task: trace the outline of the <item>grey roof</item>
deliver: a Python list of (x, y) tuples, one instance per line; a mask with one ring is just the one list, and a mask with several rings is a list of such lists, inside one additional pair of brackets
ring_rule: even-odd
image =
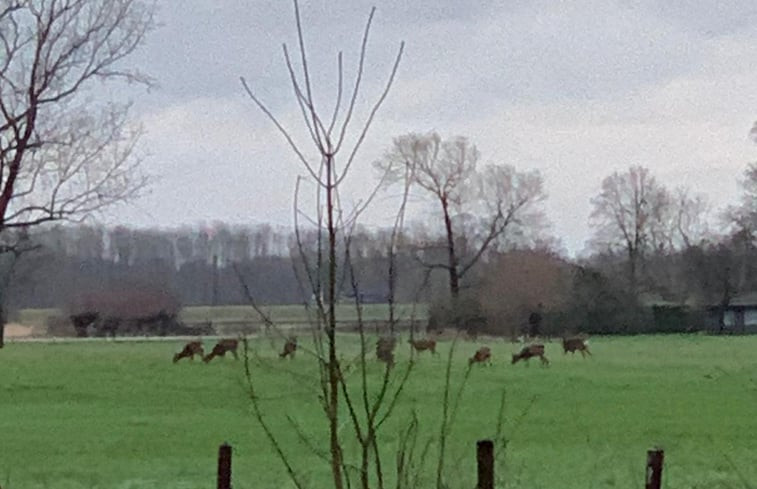
[(753, 291), (737, 295), (731, 300), (730, 304), (733, 306), (757, 306), (757, 291)]

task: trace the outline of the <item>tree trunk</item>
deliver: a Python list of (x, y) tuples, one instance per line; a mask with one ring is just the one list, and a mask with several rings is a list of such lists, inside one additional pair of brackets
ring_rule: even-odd
[(0, 294), (0, 349), (4, 348), (4, 333), (6, 321), (5, 309), (3, 304), (4, 298)]
[(326, 160), (327, 183), (326, 187), (327, 197), (327, 216), (329, 256), (328, 271), (328, 323), (327, 327), (328, 347), (328, 362), (329, 391), (328, 410), (330, 441), (331, 467), (333, 480), (336, 489), (343, 489), (342, 468), (342, 455), (338, 435), (339, 424), (338, 419), (338, 411), (339, 367), (337, 363), (337, 358), (335, 332), (336, 327), (335, 306), (336, 299), (335, 295), (336, 289), (336, 231), (334, 219), (334, 208), (333, 157), (328, 156)]
[(452, 227), (451, 219), (449, 214), (448, 203), (446, 199), (442, 199), (442, 204), (447, 240), (448, 262), (449, 282), (451, 295), (454, 303), (459, 296), (459, 285), (458, 264), (455, 247), (454, 234)]
[(726, 267), (725, 272), (723, 286), (723, 294), (721, 300), (720, 306), (718, 312), (718, 318), (719, 334), (723, 333), (725, 329), (725, 314), (727, 309), (730, 304), (732, 293), (730, 281), (729, 277), (730, 273), (730, 267)]
[(629, 260), (629, 284), (633, 297), (636, 298), (637, 296), (637, 264), (638, 254), (637, 249), (631, 248), (628, 250)]

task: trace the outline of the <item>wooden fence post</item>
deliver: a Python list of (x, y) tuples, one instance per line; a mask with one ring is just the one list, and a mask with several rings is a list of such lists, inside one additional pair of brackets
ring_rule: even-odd
[(489, 440), (481, 440), (477, 442), (477, 468), (478, 478), (477, 489), (494, 489), (494, 448), (493, 441)]
[(217, 489), (231, 489), (231, 446), (225, 442), (219, 447), (218, 464)]
[(662, 471), (663, 467), (664, 453), (662, 449), (656, 448), (656, 449), (647, 451), (646, 482), (645, 489), (661, 489)]

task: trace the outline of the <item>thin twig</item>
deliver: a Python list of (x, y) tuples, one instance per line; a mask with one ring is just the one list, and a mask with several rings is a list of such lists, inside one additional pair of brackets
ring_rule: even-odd
[(400, 45), (394, 64), (391, 71), (390, 76), (380, 97), (371, 110), (368, 118), (363, 127), (342, 171), (336, 182), (337, 186), (344, 180), (355, 158), (355, 157), (365, 138), (376, 114), (386, 98), (394, 81), (404, 49), (404, 40)]
[(300, 482), (296, 472), (293, 466), (284, 452), (277, 438), (263, 416), (255, 389), (249, 362), (249, 357), (248, 353), (249, 349), (247, 338), (243, 336), (244, 369), (245, 377), (248, 387), (248, 393), (251, 400), (255, 417), (275, 451), (277, 455), (284, 465), (291, 480), (298, 489), (304, 489), (304, 487)]

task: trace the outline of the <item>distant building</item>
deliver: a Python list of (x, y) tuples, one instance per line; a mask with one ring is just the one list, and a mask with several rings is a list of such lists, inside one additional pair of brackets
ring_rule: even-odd
[(706, 306), (706, 321), (708, 330), (716, 332), (736, 334), (753, 333), (757, 333), (757, 291), (740, 294), (734, 297), (725, 308), (723, 312), (723, 319), (722, 332), (719, 317), (720, 319), (721, 306), (718, 304)]
[[(682, 332), (705, 331), (715, 334), (757, 334), (757, 291), (740, 294), (731, 299), (728, 305), (723, 308), (719, 303), (690, 300), (683, 304), (664, 300), (658, 297), (645, 297), (642, 302), (652, 310), (655, 332)], [(722, 311), (723, 321), (721, 326), (720, 317)]]

